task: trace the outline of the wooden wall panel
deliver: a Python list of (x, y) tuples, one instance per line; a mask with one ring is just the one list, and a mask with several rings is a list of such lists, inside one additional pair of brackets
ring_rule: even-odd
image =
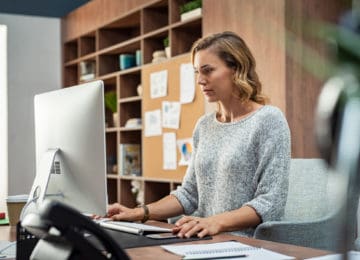
[(300, 157), (311, 158), (320, 156), (316, 145), (316, 141), (314, 135), (315, 117), (315, 113), (318, 97), (325, 80), (321, 73), (327, 65), (319, 57), (328, 60), (330, 55), (324, 42), (309, 34), (309, 22), (329, 22), (336, 23), (343, 12), (351, 7), (351, 1), (338, 1), (306, 0), (298, 1), (296, 0), (286, 1), (285, 11), (286, 41), (287, 56), (286, 54), (286, 111), (287, 117), (292, 133), (292, 151), (293, 157)]
[[(263, 86), (264, 93), (270, 97), (273, 104), (279, 107), (285, 114), (289, 123), (292, 135), (292, 157), (319, 157), (314, 136), (314, 113), (318, 98), (323, 82), (319, 77), (310, 73), (303, 68), (306, 46), (310, 46), (322, 55), (328, 57), (322, 44), (305, 35), (305, 25), (308, 20), (322, 20), (336, 23), (340, 15), (351, 6), (351, 0), (342, 1), (334, 0), (325, 1), (321, 0), (282, 0), (272, 1), (254, 0), (250, 1), (244, 0), (204, 0), (203, 35), (226, 30), (236, 31), (246, 41), (253, 53), (257, 62), (259, 76)], [(293, 56), (300, 57), (300, 61), (294, 61)], [(309, 58), (314, 60), (313, 65), (317, 61), (315, 56)], [(325, 64), (319, 65), (323, 67)]]
[(285, 63), (284, 20), (284, 5), (283, 1), (243, 0), (225, 0), (221, 1), (215, 0), (205, 0), (203, 6), (204, 10), (203, 25), (203, 35), (229, 30), (238, 33), (245, 41), (251, 50), (257, 62), (257, 71), (263, 86), (264, 93), (268, 95), (271, 99), (271, 103), (279, 107), (284, 113), (286, 112), (285, 91)]
[(80, 8), (75, 10), (66, 16), (62, 18), (62, 36), (63, 42), (73, 39), (81, 35), (94, 30), (99, 27), (113, 20), (131, 10), (139, 7), (144, 4), (152, 2), (148, 0), (92, 0)]

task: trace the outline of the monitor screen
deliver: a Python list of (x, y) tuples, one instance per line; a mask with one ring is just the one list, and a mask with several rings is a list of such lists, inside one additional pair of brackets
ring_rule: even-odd
[(107, 204), (105, 144), (105, 127), (103, 81), (95, 81), (80, 85), (36, 95), (34, 99), (35, 115), (36, 170), (36, 176), (30, 194), (28, 202), (33, 202), (38, 205), (45, 199), (53, 199), (61, 201), (75, 208), (81, 212), (90, 214), (105, 215)]

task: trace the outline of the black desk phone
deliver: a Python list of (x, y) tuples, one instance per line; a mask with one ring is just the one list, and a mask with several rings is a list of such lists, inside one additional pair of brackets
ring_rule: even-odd
[[(46, 201), (41, 205), (38, 213), (30, 213), (25, 216), (21, 223), (22, 227), (39, 239), (31, 254), (30, 259), (109, 259), (116, 260), (120, 259), (129, 260), (128, 255), (119, 246), (110, 235), (103, 230), (93, 221), (76, 210), (62, 203), (55, 201)], [(95, 244), (93, 239), (86, 239), (90, 236), (96, 240)]]

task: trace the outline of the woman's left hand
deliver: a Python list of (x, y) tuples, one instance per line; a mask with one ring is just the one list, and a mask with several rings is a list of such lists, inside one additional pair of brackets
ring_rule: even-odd
[(188, 216), (184, 216), (175, 223), (176, 227), (172, 229), (173, 233), (177, 233), (177, 236), (181, 238), (185, 237), (188, 238), (192, 236), (196, 235), (200, 238), (201, 238), (207, 235), (214, 235), (219, 233), (220, 231), (220, 226), (215, 219), (211, 217), (207, 218), (203, 218)]

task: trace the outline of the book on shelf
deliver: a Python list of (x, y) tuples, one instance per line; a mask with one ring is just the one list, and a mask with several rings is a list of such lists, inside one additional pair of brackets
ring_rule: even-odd
[(141, 174), (141, 148), (140, 144), (120, 144), (119, 147), (119, 167), (120, 175), (127, 175), (140, 176)]

